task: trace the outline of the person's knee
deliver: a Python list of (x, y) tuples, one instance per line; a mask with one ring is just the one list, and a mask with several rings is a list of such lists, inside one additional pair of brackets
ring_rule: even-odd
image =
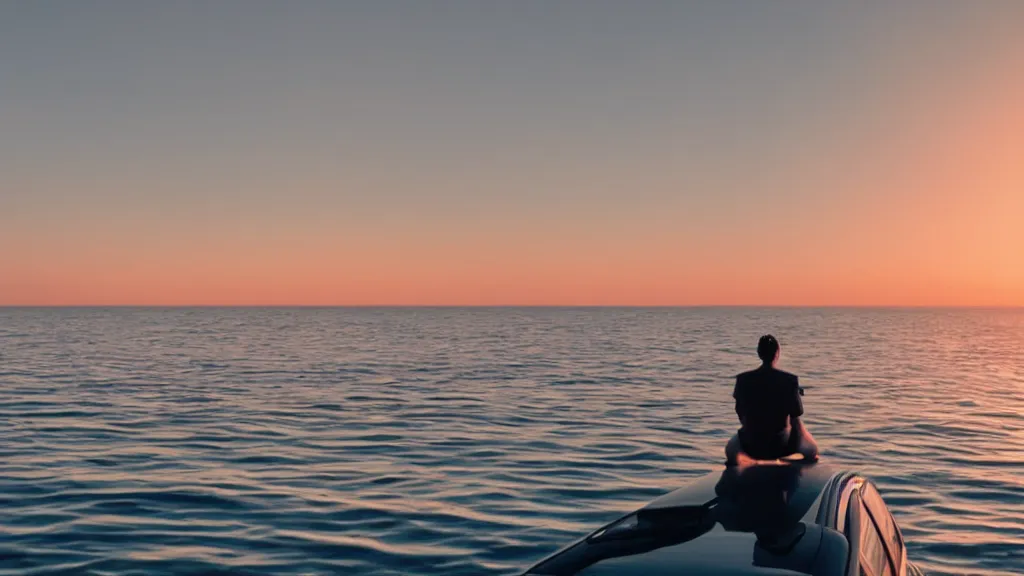
[(733, 435), (727, 443), (726, 446), (726, 451), (728, 452), (737, 448), (738, 444), (738, 439), (736, 435)]
[(735, 458), (741, 450), (740, 442), (738, 436), (734, 434), (727, 443), (725, 449), (726, 456), (731, 460)]
[(816, 456), (818, 452), (818, 446), (815, 440), (809, 436), (805, 436), (801, 438), (800, 447), (800, 452), (806, 457), (811, 458)]

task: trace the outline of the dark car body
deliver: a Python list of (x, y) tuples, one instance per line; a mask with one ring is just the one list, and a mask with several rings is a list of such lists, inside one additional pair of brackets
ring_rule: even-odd
[(901, 576), (922, 574), (909, 561), (901, 532), (874, 485), (865, 477), (818, 463), (756, 465), (744, 469), (730, 468), (709, 474), (684, 487), (663, 496), (539, 562), (524, 574), (558, 576), (703, 574), (728, 575)]

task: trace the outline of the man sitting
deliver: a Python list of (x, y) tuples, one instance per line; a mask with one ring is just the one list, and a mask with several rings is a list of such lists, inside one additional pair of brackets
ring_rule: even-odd
[(735, 399), (735, 409), (742, 426), (728, 443), (726, 449), (727, 465), (748, 464), (758, 460), (774, 460), (797, 453), (801, 454), (805, 461), (816, 460), (818, 448), (815, 440), (799, 420), (803, 413), (800, 389), (797, 376), (774, 368), (780, 356), (780, 345), (772, 335), (765, 335), (760, 338), (758, 345), (758, 355), (762, 361), (762, 367), (738, 375), (733, 395)]

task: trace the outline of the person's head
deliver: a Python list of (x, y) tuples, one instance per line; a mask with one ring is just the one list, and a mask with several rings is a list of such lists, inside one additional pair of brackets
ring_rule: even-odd
[(780, 350), (779, 342), (771, 334), (762, 336), (759, 340), (757, 351), (759, 357), (765, 365), (774, 365), (779, 358)]

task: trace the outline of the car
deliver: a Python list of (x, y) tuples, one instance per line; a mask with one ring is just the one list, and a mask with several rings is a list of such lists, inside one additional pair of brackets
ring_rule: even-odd
[(780, 461), (714, 471), (603, 527), (535, 564), (523, 576), (648, 576), (698, 574), (738, 576), (777, 575), (850, 576), (924, 576), (909, 560), (902, 533), (874, 484), (864, 476), (820, 463), (795, 463)]

